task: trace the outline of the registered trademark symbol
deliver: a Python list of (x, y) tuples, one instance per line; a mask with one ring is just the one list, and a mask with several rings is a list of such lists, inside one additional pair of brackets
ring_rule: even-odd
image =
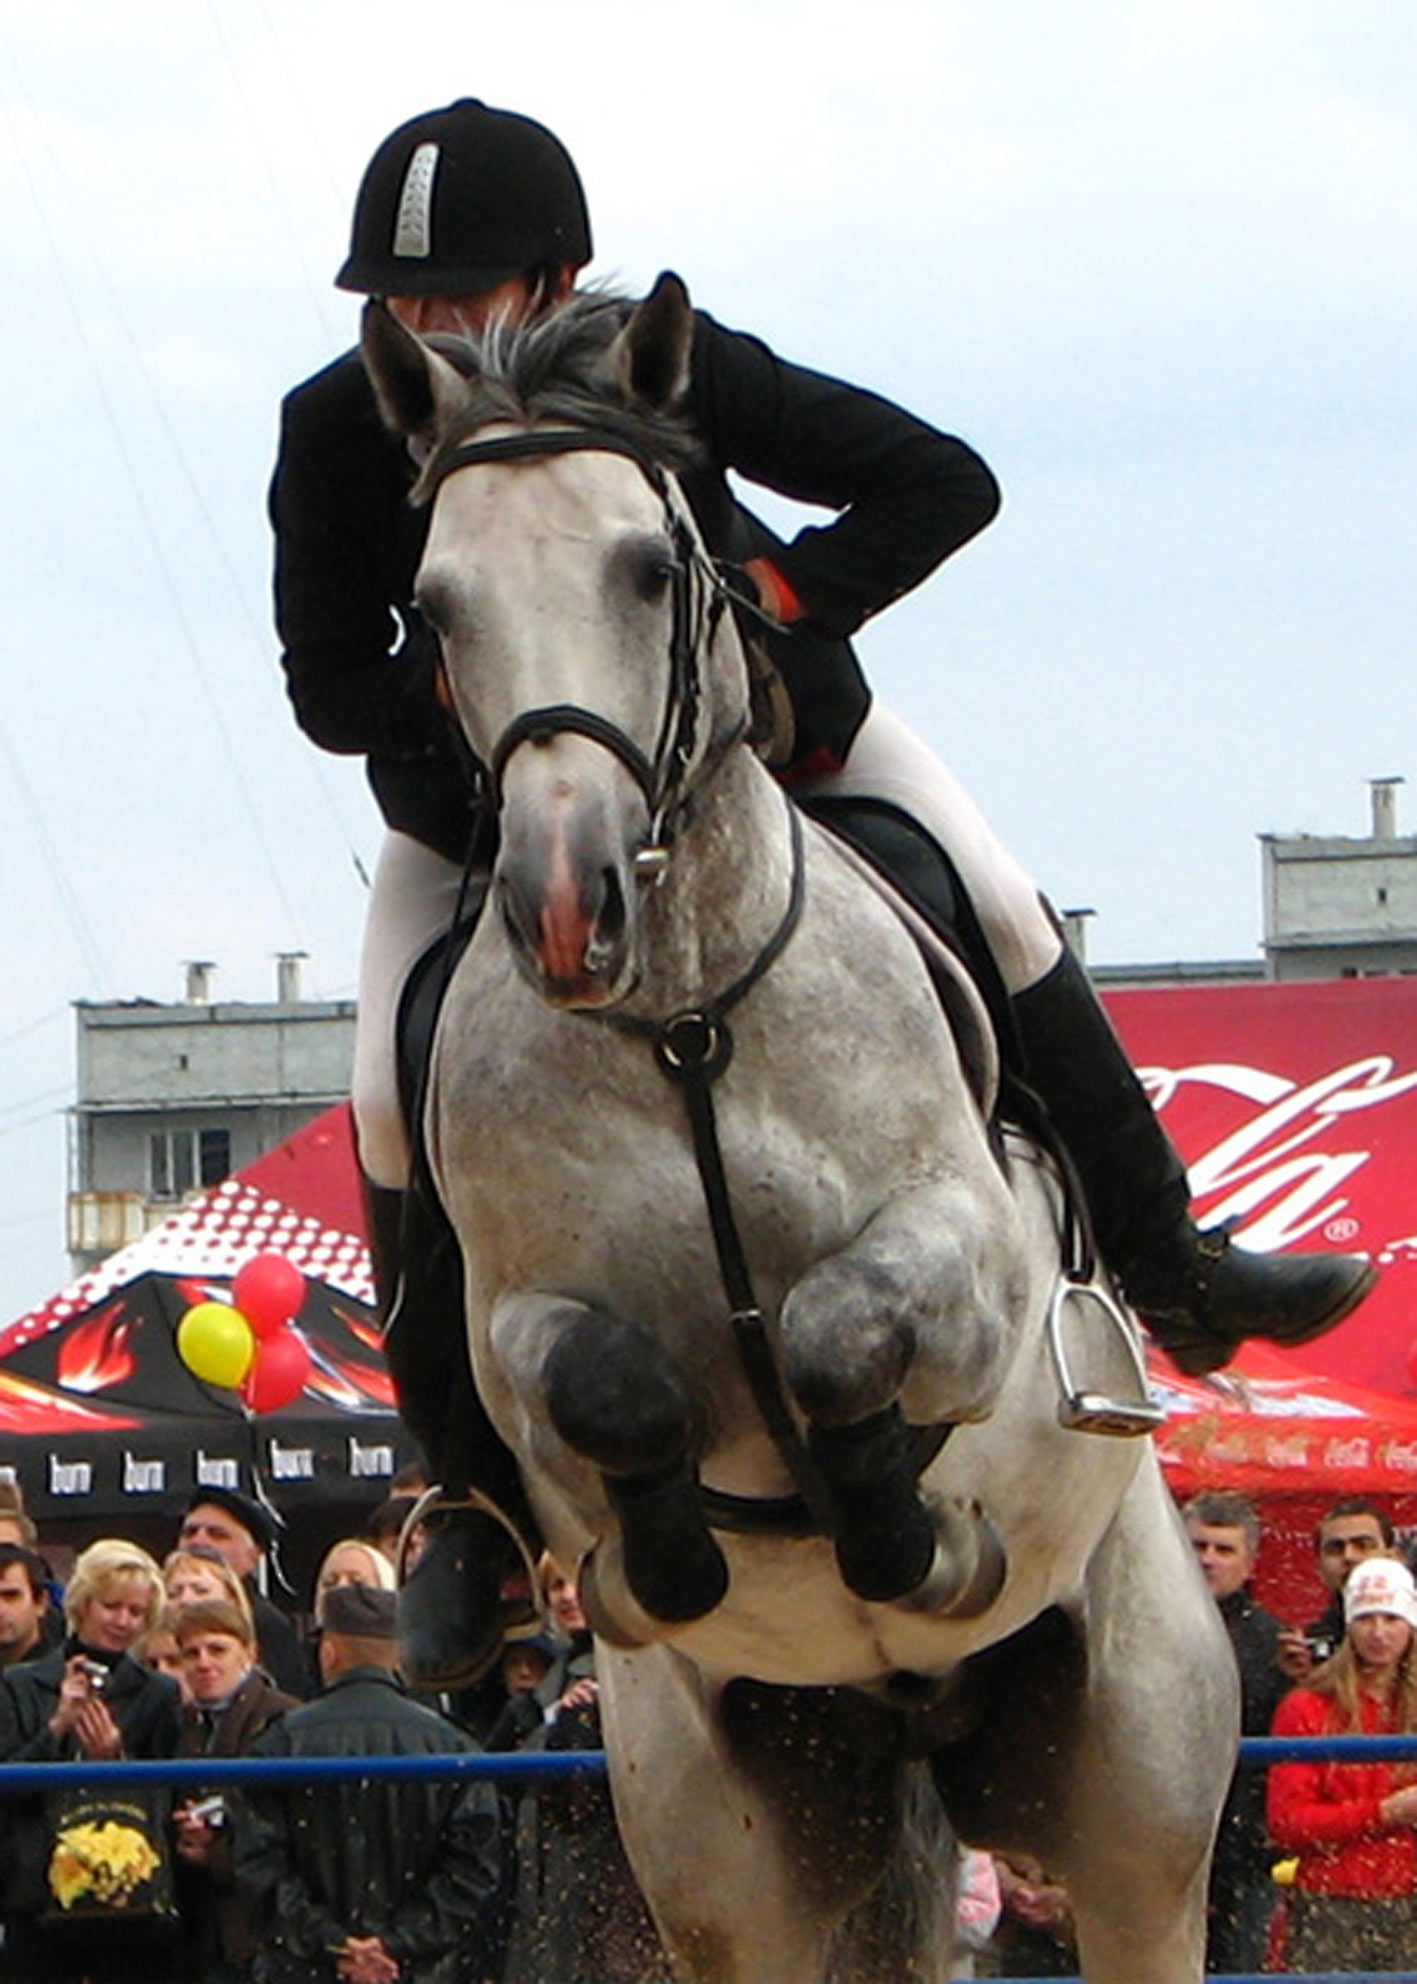
[(1324, 1237), (1331, 1242), (1338, 1245), (1351, 1243), (1360, 1233), (1360, 1222), (1350, 1216), (1333, 1218), (1324, 1228)]

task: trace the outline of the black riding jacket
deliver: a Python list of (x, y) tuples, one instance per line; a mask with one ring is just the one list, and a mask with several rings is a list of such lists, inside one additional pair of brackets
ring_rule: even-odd
[[(765, 344), (697, 312), (688, 411), (708, 459), (683, 477), (684, 490), (712, 554), (734, 562), (767, 555), (805, 608), (805, 618), (768, 641), (795, 708), (795, 766), (812, 770), (841, 762), (869, 705), (869, 692), (848, 639), (865, 619), (908, 591), (994, 517), (1000, 498), (991, 472), (971, 449), (874, 394), (780, 360)], [(429, 519), (406, 502), (414, 473), (402, 440), (383, 429), (357, 352), (337, 360), (286, 397), (269, 506), (276, 537), (275, 602), (289, 692), (301, 727), (326, 750), (366, 755), (370, 779), (387, 823), (459, 861), (469, 848), (476, 801), (434, 689), (437, 646), (411, 602)], [(725, 477), (729, 469), (775, 492), (837, 513), (829, 523), (806, 527), (785, 545), (734, 499)]]

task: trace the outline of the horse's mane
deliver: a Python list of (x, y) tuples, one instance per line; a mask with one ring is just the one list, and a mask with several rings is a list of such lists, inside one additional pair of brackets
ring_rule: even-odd
[(597, 428), (610, 434), (633, 452), (676, 471), (695, 461), (700, 449), (686, 419), (676, 412), (660, 411), (633, 397), (609, 360), (609, 350), (636, 300), (616, 291), (592, 289), (578, 293), (543, 317), (521, 325), (498, 319), (479, 331), (460, 336), (438, 335), (427, 340), (467, 379), (466, 405), (441, 435), (413, 494), (416, 502), (437, 485), (445, 458), (479, 430), (499, 422)]

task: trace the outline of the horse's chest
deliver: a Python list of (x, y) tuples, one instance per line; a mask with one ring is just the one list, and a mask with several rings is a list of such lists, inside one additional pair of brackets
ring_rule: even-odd
[[(675, 1280), (698, 1271), (712, 1277), (713, 1239), (685, 1093), (662, 1072), (648, 1043), (581, 1019), (551, 1016), (531, 1030), (498, 1023), (495, 997), (481, 1001), (481, 1022), (450, 1080), (437, 1134), (439, 1163), (476, 1237), (479, 1256), (513, 1284), (522, 1272), (574, 1274), (579, 1286), (605, 1271), (623, 1279), (630, 1242), (643, 1269), (657, 1281), (672, 1261)], [(714, 1126), (737, 1224), (761, 1271), (786, 1284), (809, 1262), (845, 1243), (895, 1191), (930, 1169), (950, 1164), (944, 1072), (937, 1083), (927, 1054), (882, 1056), (882, 1043), (855, 1020), (828, 1039), (821, 1023), (780, 1014), (765, 999), (763, 1009), (735, 1021), (732, 1063), (711, 1086)]]

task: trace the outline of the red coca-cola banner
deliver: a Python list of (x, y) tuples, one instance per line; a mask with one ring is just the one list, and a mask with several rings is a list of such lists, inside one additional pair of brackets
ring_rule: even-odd
[(1379, 1286), (1352, 1318), (1296, 1355), (1304, 1367), (1386, 1393), (1417, 1398), (1417, 979), (1383, 979), (1120, 991), (1106, 995), (1106, 1004), (1190, 1173), (1197, 1214), (1203, 1224), (1233, 1219), (1237, 1238), (1261, 1251), (1328, 1249), (1363, 1252), (1383, 1271)]

